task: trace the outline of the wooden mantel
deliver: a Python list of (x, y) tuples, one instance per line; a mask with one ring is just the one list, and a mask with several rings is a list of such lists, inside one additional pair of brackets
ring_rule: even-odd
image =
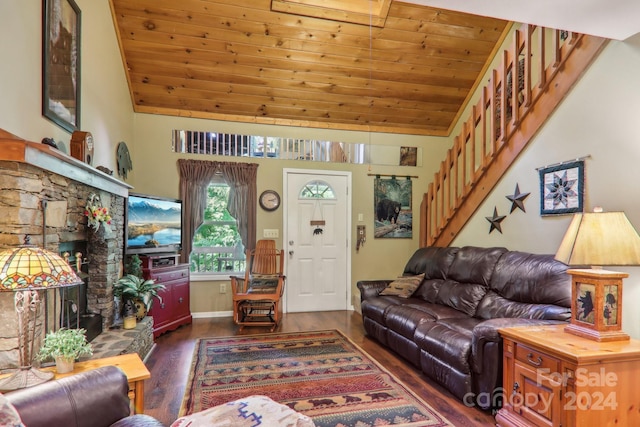
[(14, 161), (29, 164), (104, 191), (126, 198), (132, 186), (117, 179), (48, 145), (24, 140), (0, 128), (0, 161)]

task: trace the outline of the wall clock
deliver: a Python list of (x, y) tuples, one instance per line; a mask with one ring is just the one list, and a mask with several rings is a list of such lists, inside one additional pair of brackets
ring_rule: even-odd
[(262, 209), (269, 211), (275, 211), (279, 207), (281, 202), (280, 195), (274, 190), (264, 190), (259, 197), (259, 203)]
[(71, 156), (92, 166), (94, 149), (94, 142), (92, 134), (90, 132), (80, 131), (73, 131), (70, 143), (70, 152)]

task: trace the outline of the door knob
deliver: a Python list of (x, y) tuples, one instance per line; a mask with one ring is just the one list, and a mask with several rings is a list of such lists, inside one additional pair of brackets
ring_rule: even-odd
[(294, 252), (293, 250), (290, 250), (289, 253), (290, 256), (293, 256)]

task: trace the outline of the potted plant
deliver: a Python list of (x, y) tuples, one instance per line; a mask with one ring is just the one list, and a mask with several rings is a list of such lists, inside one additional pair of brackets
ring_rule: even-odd
[(69, 329), (63, 328), (47, 334), (37, 356), (39, 360), (46, 360), (53, 359), (56, 363), (56, 369), (58, 373), (63, 373), (72, 372), (75, 360), (82, 355), (92, 355), (93, 353), (91, 344), (87, 342), (85, 329)]
[(154, 279), (144, 279), (132, 274), (127, 274), (118, 280), (114, 287), (114, 291), (115, 295), (121, 295), (125, 309), (133, 303), (137, 309), (137, 317), (139, 321), (146, 316), (147, 311), (151, 309), (155, 297), (162, 303), (162, 299), (158, 292), (165, 289), (164, 285), (155, 283)]

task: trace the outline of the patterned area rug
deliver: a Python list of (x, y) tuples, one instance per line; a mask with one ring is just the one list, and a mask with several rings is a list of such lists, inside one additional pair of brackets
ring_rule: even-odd
[(265, 395), (312, 418), (318, 427), (362, 427), (391, 425), (400, 427), (447, 426), (453, 425), (416, 395), (338, 330), (278, 334), (270, 334), (202, 339), (196, 344), (191, 371), (180, 415), (187, 415), (253, 394)]

